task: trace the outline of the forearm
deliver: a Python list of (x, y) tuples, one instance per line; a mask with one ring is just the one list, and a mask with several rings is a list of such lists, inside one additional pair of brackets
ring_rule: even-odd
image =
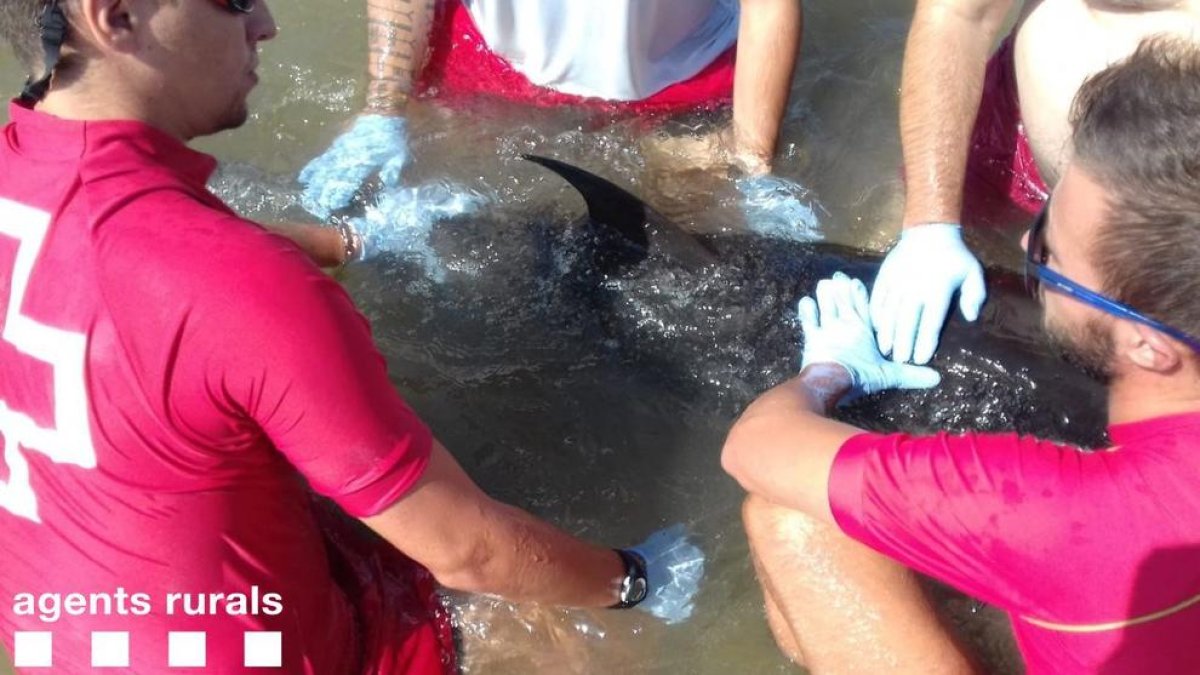
[(573, 606), (604, 607), (615, 604), (624, 568), (616, 552), (581, 541), (519, 509), (495, 501), (479, 490), (444, 447), (435, 442), (428, 465), (421, 479), (408, 495), (378, 515), (363, 521), (412, 559), (425, 566), (442, 585), (463, 591), (498, 595), (510, 600)]
[(803, 14), (799, 0), (742, 0), (738, 38), (733, 110), (734, 142), (736, 152), (762, 164), (768, 171), (774, 153), (791, 88), (792, 77), (801, 43)]
[(749, 492), (777, 504), (802, 511), (818, 518), (830, 519), (826, 484), (834, 457), (846, 439), (861, 432), (856, 428), (828, 418), (836, 403), (850, 390), (852, 383), (848, 370), (837, 364), (814, 364), (805, 369), (797, 376), (764, 393), (750, 405), (731, 430), (722, 453), (722, 466)]
[(435, 13), (435, 0), (367, 0), (369, 61), (368, 66), (369, 83), (366, 108), (370, 112), (384, 114), (397, 114), (402, 112), (427, 59), (430, 35)]
[(918, 4), (908, 38), (903, 65), (900, 105), (900, 128), (907, 187), (903, 226), (907, 227), (934, 222), (960, 222), (965, 178), (971, 135), (980, 104), (988, 57), (1013, 0), (920, 0)]
[(338, 228), (323, 227), (311, 224), (291, 223), (273, 223), (264, 225), (268, 229), (289, 239), (309, 255), (319, 267), (337, 267), (345, 262), (346, 247), (344, 240)]
[(744, 418), (762, 417), (777, 418), (787, 418), (794, 415), (812, 415), (827, 419), (840, 399), (848, 393), (852, 386), (852, 379), (846, 368), (837, 364), (812, 364), (793, 378), (768, 391), (753, 402), (743, 414)]
[(574, 537), (516, 507), (493, 501), (485, 533), (487, 540), (480, 558), (460, 574), (448, 574), (438, 579), (447, 586), (460, 590), (498, 595), (515, 602), (530, 602), (579, 607), (608, 607), (617, 602), (624, 567), (618, 555), (610, 549), (596, 546)]

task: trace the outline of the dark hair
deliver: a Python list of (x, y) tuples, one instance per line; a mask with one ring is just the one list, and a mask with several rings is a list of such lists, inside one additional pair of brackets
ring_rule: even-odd
[(31, 77), (40, 77), (43, 73), (43, 52), (37, 20), (43, 9), (48, 4), (48, 0), (0, 0), (0, 37), (10, 44), (16, 56)]
[(1158, 320), (1177, 326), (1189, 334), (1200, 335), (1200, 46), (1180, 38), (1150, 37), (1128, 58), (1087, 79), (1077, 94), (1072, 111), (1074, 161), (1106, 189), (1108, 213), (1089, 255), (1101, 273), (1105, 292)]

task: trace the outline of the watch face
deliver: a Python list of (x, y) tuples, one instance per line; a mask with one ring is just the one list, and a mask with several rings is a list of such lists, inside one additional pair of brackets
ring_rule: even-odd
[(635, 603), (641, 602), (647, 595), (647, 581), (643, 578), (636, 578), (629, 584), (627, 596), (625, 599), (626, 602)]

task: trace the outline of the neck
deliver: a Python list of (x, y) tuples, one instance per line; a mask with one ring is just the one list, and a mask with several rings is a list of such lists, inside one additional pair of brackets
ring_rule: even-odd
[(1115, 378), (1109, 388), (1108, 412), (1110, 424), (1118, 424), (1193, 412), (1200, 412), (1200, 381), (1194, 368), (1182, 365), (1180, 371), (1169, 375), (1139, 374)]
[(79, 121), (129, 120), (145, 123), (186, 143), (195, 134), (189, 134), (186, 129), (161, 115), (155, 114), (153, 107), (145, 104), (145, 98), (132, 91), (107, 83), (102, 87), (91, 86), (86, 80), (76, 80), (66, 87), (56, 89), (52, 86), (51, 91), (36, 106), (36, 110), (65, 119)]

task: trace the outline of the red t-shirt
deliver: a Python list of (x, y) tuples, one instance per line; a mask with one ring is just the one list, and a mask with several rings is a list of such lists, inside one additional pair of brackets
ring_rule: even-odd
[[(863, 434), (846, 441), (836, 457), (829, 485), (831, 507), (839, 525), (850, 536), (915, 569), (1008, 611), (1029, 673), (1084, 674), (1200, 673), (1200, 651), (1194, 648), (1200, 632), (1200, 603), (1200, 577), (1200, 414), (1190, 414), (1110, 426), (1111, 450), (1091, 452), (1013, 434), (912, 436)], [(1033, 622), (1061, 624), (1052, 628)]]
[[(0, 632), (11, 650), (14, 631), (51, 631), (54, 673), (91, 670), (90, 631), (129, 632), (129, 665), (135, 673), (167, 670), (169, 631), (205, 631), (208, 672), (242, 672), (244, 631), (281, 632), (282, 669), (289, 673), (401, 672), (441, 672), (439, 663), (371, 664), (361, 614), (334, 580), (305, 482), (355, 516), (374, 515), (394, 503), (421, 476), (430, 455), (431, 434), (395, 392), (364, 319), (344, 292), (288, 241), (236, 216), (204, 187), (216, 161), (143, 124), (129, 121), (71, 122), (12, 105), (0, 152), (0, 432), (5, 446), (0, 468)], [(69, 593), (85, 594), (86, 607), (68, 605)], [(432, 641), (433, 630), (417, 631), (416, 640)], [(30, 613), (27, 595), (37, 599), (39, 610)], [(437, 655), (427, 644), (416, 652)]]

